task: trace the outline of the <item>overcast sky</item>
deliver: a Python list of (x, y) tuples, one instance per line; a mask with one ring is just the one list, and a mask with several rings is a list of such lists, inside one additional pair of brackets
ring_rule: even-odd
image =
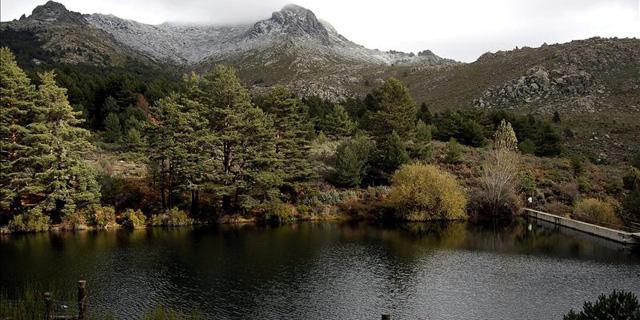
[[(550, 44), (595, 36), (614, 37), (640, 37), (640, 0), (295, 0), (295, 3), (312, 10), (321, 19), (330, 23), (345, 37), (366, 47), (387, 50), (393, 49), (412, 53), (428, 48), (441, 56), (463, 61), (473, 61), (484, 52), (511, 49), (517, 46), (538, 46), (545, 42)], [(224, 24), (253, 22), (270, 16), (271, 12), (278, 10), (291, 0), (60, 0), (68, 9), (84, 13), (105, 13), (146, 23), (156, 24), (168, 21)], [(43, 4), (46, 0), (0, 0), (0, 21), (14, 20), (23, 14), (29, 14), (36, 5)]]

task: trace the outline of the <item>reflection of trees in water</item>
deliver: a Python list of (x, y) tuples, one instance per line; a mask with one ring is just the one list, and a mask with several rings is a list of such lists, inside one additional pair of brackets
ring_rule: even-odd
[(389, 303), (394, 310), (411, 308), (403, 304), (414, 295), (424, 267), (448, 254), (447, 250), (466, 250), (496, 253), (536, 255), (624, 263), (638, 263), (638, 259), (627, 254), (611, 242), (602, 243), (575, 233), (537, 225), (532, 220), (483, 223), (462, 222), (383, 225), (363, 223), (304, 223), (279, 227), (246, 225), (203, 228), (186, 228), (135, 230), (24, 235), (0, 238), (0, 259), (11, 262), (0, 265), (1, 280), (9, 289), (28, 275), (35, 275), (45, 280), (52, 278), (73, 285), (80, 276), (88, 278), (90, 298), (98, 305), (126, 304), (136, 298), (141, 308), (160, 300), (167, 306), (183, 306), (193, 299), (196, 309), (207, 310), (242, 308), (248, 314), (261, 314), (259, 299), (269, 299), (268, 305), (275, 305), (282, 299), (318, 294), (330, 302), (335, 298), (321, 284), (329, 282), (350, 294), (357, 290), (349, 287), (352, 281), (380, 294), (380, 303)]

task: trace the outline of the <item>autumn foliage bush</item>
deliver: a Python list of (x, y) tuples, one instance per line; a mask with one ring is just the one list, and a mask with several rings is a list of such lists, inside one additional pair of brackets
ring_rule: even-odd
[(153, 215), (150, 219), (150, 224), (153, 226), (162, 226), (171, 227), (191, 225), (194, 223), (193, 219), (189, 218), (188, 214), (184, 211), (176, 208), (171, 209), (167, 210), (163, 213)]
[(620, 220), (616, 215), (614, 207), (609, 202), (593, 198), (588, 198), (580, 201), (575, 205), (574, 212), (574, 216), (579, 219), (590, 223), (610, 225), (620, 225)]
[(146, 217), (141, 210), (128, 209), (124, 212), (123, 217), (122, 225), (126, 227), (131, 229), (135, 229), (144, 228), (146, 225)]
[(397, 219), (412, 221), (444, 220), (466, 219), (465, 209), (467, 200), (463, 191), (454, 176), (439, 169), (435, 166), (423, 164), (409, 164), (401, 167), (393, 176), (391, 189), (387, 201), (388, 205), (393, 207)]

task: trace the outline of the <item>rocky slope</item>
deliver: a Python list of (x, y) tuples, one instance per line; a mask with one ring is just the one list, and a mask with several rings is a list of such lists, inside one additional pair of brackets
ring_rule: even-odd
[[(418, 55), (392, 51), (386, 52), (368, 49), (349, 41), (327, 23), (319, 20), (312, 11), (296, 5), (287, 5), (281, 10), (273, 13), (271, 17), (253, 24), (239, 25), (184, 25), (168, 23), (157, 25), (149, 25), (108, 15), (96, 14), (84, 15), (67, 10), (62, 4), (51, 1), (35, 8), (30, 16), (1, 24), (0, 30), (5, 35), (14, 32), (30, 32), (41, 42), (44, 49), (56, 54), (56, 58), (63, 63), (114, 64), (128, 56), (138, 60), (142, 57), (162, 63), (189, 65), (211, 61), (239, 60), (244, 56), (262, 52), (274, 47), (291, 49), (293, 51), (278, 54), (298, 55), (297, 48), (307, 54), (299, 57), (310, 63), (324, 59), (353, 63), (380, 65), (403, 64), (420, 64), (435, 65), (456, 63), (451, 60), (441, 58), (427, 50)], [(273, 61), (261, 61), (266, 64)], [(269, 60), (273, 57), (264, 57)]]
[[(26, 17), (23, 15), (20, 19), (0, 24), (0, 45), (8, 46), (14, 50), (20, 61), (27, 61), (33, 65), (37, 65), (51, 59), (57, 63), (75, 64), (84, 63), (98, 65), (123, 65), (131, 62), (153, 64), (153, 59), (143, 53), (139, 52), (116, 40), (108, 33), (91, 25), (82, 14), (69, 11), (61, 4), (50, 1), (43, 5), (36, 7), (30, 16)], [(34, 52), (38, 52), (37, 57), (24, 58)]]
[(592, 38), (562, 44), (544, 45), (538, 48), (525, 48), (486, 54), (473, 63), (422, 69), (408, 66), (392, 67), (379, 74), (364, 75), (370, 82), (390, 76), (395, 76), (407, 83), (418, 102), (425, 102), (434, 111), (471, 108), (490, 109), (505, 109), (524, 114), (531, 113), (550, 118), (555, 110), (560, 113), (562, 121), (559, 125), (566, 136), (567, 148), (581, 151), (599, 159), (623, 159), (640, 147), (640, 39)]
[(312, 50), (319, 56), (329, 56), (346, 61), (388, 65), (396, 63), (418, 63), (435, 64), (452, 63), (453, 61), (441, 58), (430, 52), (419, 56), (395, 52), (382, 52), (365, 48), (350, 41), (341, 35), (327, 23), (319, 20), (312, 11), (296, 5), (287, 5), (281, 10), (273, 13), (271, 17), (253, 24), (229, 26), (201, 25), (180, 25), (167, 23), (159, 25), (148, 25), (111, 16), (97, 14), (84, 16), (88, 22), (112, 35), (119, 41), (161, 60), (170, 60), (183, 63), (198, 63), (206, 59), (211, 60), (233, 59), (238, 55), (257, 50), (261, 50), (284, 43), (290, 43), (296, 48), (304, 48)]

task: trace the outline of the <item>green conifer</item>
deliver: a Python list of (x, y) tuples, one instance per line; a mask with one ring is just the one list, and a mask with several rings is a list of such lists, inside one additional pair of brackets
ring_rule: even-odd
[(369, 130), (377, 137), (384, 137), (390, 135), (394, 130), (401, 139), (411, 138), (415, 128), (417, 108), (411, 96), (407, 87), (400, 81), (394, 78), (389, 78), (381, 87), (376, 89), (372, 94), (376, 102), (377, 108), (371, 117)]
[(17, 64), (14, 56), (8, 48), (2, 47), (0, 51), (0, 212), (20, 207), (21, 199), (24, 195), (23, 188), (29, 184), (33, 174), (25, 166), (24, 159), (31, 149), (30, 139), (31, 131), (28, 127), (35, 116), (35, 89), (26, 74)]
[(82, 121), (79, 113), (73, 110), (67, 99), (66, 89), (57, 86), (54, 73), (50, 71), (40, 75), (40, 83), (36, 103), (38, 110), (38, 115), (33, 123), (28, 125), (35, 134), (31, 142), (34, 147), (31, 151), (27, 160), (35, 174), (36, 182), (29, 185), (28, 190), (33, 194), (37, 194), (41, 199), (35, 206), (46, 212), (60, 216), (73, 213), (78, 210), (98, 202), (100, 198), (100, 189), (95, 177), (95, 173), (84, 160), (86, 153), (92, 150), (94, 146), (89, 142), (90, 132), (80, 127)]
[(109, 113), (105, 120), (105, 138), (107, 142), (118, 143), (121, 139), (122, 127), (120, 123), (119, 117), (114, 113)]
[(297, 184), (310, 181), (314, 175), (312, 168), (309, 161), (310, 139), (312, 129), (311, 122), (300, 100), (284, 86), (275, 86), (264, 98), (262, 102), (262, 110), (267, 110), (275, 119), (274, 123), (276, 134), (276, 151), (280, 158), (284, 160), (284, 164), (283, 178), (285, 183), (290, 184), (293, 188)]

